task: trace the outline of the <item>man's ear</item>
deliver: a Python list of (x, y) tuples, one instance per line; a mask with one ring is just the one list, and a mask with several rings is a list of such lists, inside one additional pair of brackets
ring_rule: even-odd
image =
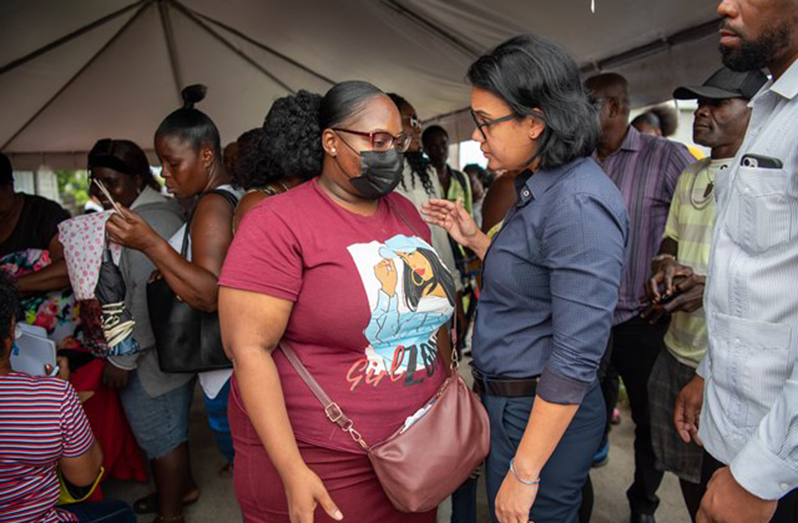
[(621, 104), (618, 98), (613, 96), (606, 99), (606, 103), (608, 108), (608, 113), (611, 118), (617, 118), (621, 113)]

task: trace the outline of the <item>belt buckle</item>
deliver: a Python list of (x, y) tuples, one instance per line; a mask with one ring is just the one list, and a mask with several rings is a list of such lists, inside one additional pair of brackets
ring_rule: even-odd
[(331, 422), (336, 423), (343, 417), (343, 412), (337, 404), (333, 402), (324, 409), (326, 415)]

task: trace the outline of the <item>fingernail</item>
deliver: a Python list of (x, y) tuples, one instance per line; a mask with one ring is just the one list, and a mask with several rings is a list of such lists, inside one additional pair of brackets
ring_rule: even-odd
[(340, 510), (339, 510), (335, 512), (334, 517), (335, 519), (340, 521), (341, 520), (343, 519), (343, 515)]

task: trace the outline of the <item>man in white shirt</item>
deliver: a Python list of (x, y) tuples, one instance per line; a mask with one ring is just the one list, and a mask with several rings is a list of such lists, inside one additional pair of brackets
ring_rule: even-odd
[(798, 522), (798, 321), (798, 175), (798, 0), (723, 0), (717, 11), (722, 18), (720, 46), (725, 66), (740, 72), (767, 67), (773, 78), (751, 102), (752, 114), (746, 137), (733, 163), (716, 181), (717, 215), (704, 303), (709, 331), (709, 350), (698, 369), (698, 376), (684, 388), (677, 401), (674, 421), (683, 437), (702, 441), (705, 449), (703, 482), (708, 485), (696, 520), (700, 523), (738, 522), (743, 523)]

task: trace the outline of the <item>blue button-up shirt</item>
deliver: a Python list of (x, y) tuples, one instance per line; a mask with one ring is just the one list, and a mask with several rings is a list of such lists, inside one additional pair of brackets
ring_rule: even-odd
[(497, 378), (526, 378), (541, 375), (536, 394), (547, 401), (559, 404), (579, 404), (595, 380), (600, 360), (606, 348), (618, 296), (628, 243), (629, 219), (620, 191), (592, 159), (578, 159), (557, 169), (522, 174), (516, 181), (518, 201), (505, 218), (503, 227), (493, 240), (485, 259), (482, 290), (477, 311), (473, 348), (474, 365), (484, 376)]

